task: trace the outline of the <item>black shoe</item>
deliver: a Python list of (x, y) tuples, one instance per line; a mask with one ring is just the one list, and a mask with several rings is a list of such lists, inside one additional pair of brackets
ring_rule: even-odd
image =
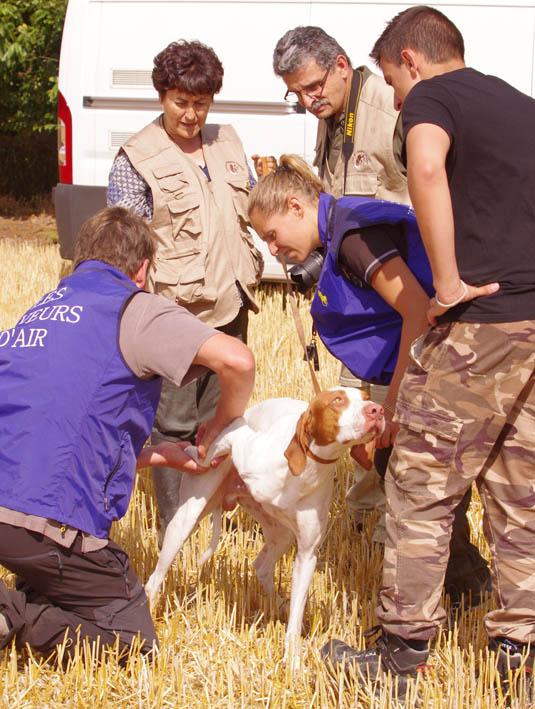
[[(502, 686), (505, 691), (511, 691), (511, 684), (515, 684), (517, 691), (523, 681), (526, 687), (526, 695), (530, 703), (533, 699), (533, 671), (535, 659), (535, 648), (521, 643), (516, 643), (505, 637), (490, 638), (488, 648), (492, 651), (496, 653), (496, 665), (501, 681)], [(523, 672), (518, 672), (518, 670), (523, 670)]]
[[(380, 670), (404, 677), (416, 676), (417, 672), (425, 668), (429, 652), (428, 642), (419, 641), (407, 641), (400, 637), (383, 631), (376, 643), (376, 647), (362, 651), (358, 651), (340, 640), (331, 640), (322, 647), (320, 652), (324, 662), (336, 669), (343, 664), (345, 668), (355, 667), (364, 678), (375, 678)], [(423, 649), (416, 649), (412, 644), (421, 644)], [(371, 630), (377, 632), (377, 628)], [(369, 630), (367, 634), (372, 634)]]

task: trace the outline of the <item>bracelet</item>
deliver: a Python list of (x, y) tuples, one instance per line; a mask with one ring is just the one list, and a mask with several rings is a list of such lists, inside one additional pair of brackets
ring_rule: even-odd
[(443, 308), (448, 309), (462, 302), (468, 294), (468, 288), (466, 284), (462, 279), (460, 281), (463, 291), (460, 297), (449, 303), (444, 303), (440, 301), (436, 293), (434, 297), (435, 301), (438, 306)]

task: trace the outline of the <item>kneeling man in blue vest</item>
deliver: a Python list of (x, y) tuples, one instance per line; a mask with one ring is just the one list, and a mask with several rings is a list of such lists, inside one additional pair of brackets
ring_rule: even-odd
[(131, 567), (126, 552), (108, 538), (111, 523), (125, 515), (134, 484), (136, 466), (169, 466), (189, 472), (206, 472), (182, 451), (186, 444), (166, 442), (143, 448), (152, 429), (163, 377), (181, 386), (209, 369), (219, 377), (221, 396), (214, 417), (206, 423), (200, 449), (205, 449), (231, 420), (242, 415), (254, 385), (254, 360), (251, 351), (237, 339), (214, 330), (171, 301), (143, 290), (155, 250), (154, 233), (143, 220), (118, 207), (101, 211), (83, 225), (76, 248), (74, 272), (24, 314), (13, 329), (0, 331), (0, 564), (16, 575), (15, 590), (0, 582), (0, 647), (5, 647), (15, 637), (17, 647), (28, 645), (47, 654), (66, 639), (67, 658), (79, 639), (97, 640), (103, 645), (117, 642), (125, 654), (137, 637), (144, 652), (151, 652), (157, 641), (144, 590)]

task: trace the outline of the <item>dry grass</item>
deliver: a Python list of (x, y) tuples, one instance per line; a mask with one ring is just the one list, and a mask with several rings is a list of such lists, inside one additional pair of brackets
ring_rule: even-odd
[[(89, 647), (81, 647), (79, 657), (65, 670), (58, 670), (56, 662), (11, 649), (0, 653), (0, 706), (4, 707), (278, 707), (396, 707), (395, 691), (390, 683), (374, 695), (372, 683), (359, 683), (355, 677), (331, 679), (320, 662), (318, 650), (326, 640), (334, 636), (363, 647), (363, 632), (375, 623), (374, 612), (380, 580), (381, 556), (371, 543), (373, 519), (368, 521), (362, 536), (354, 533), (342, 499), (351, 477), (348, 459), (339, 463), (330, 532), (322, 550), (305, 614), (302, 670), (294, 675), (281, 661), (285, 626), (270, 600), (262, 595), (251, 564), (261, 545), (260, 533), (248, 517), (235, 512), (233, 529), (225, 535), (216, 556), (200, 571), (195, 562), (208, 543), (209, 531), (205, 523), (171, 569), (155, 614), (162, 651), (152, 666), (135, 651), (125, 669), (119, 669), (112, 650), (104, 663), (97, 663)], [(429, 674), (410, 687), (404, 707), (479, 708), (507, 706), (491, 663), (486, 656), (482, 608), (463, 613), (438, 637)], [(261, 315), (251, 319), (251, 345), (257, 357), (258, 375), (255, 400), (281, 395), (308, 398), (311, 392), (307, 371), (299, 356), (290, 313), (282, 311), (281, 291), (269, 286), (261, 292)], [(21, 313), (45, 291), (54, 286), (63, 267), (55, 246), (0, 241), (0, 296), (1, 328), (11, 327)], [(114, 528), (113, 537), (127, 550), (140, 577), (146, 581), (155, 564), (157, 552), (150, 476), (142, 473), (128, 515)], [(336, 383), (339, 365), (322, 349), (320, 379), (325, 386)], [(288, 594), (291, 566), (288, 556), (278, 565), (278, 583), (282, 592)], [(480, 534), (481, 508), (475, 503), (471, 512), (475, 540), (486, 550)], [(507, 705), (526, 707), (523, 693)], [(0, 570), (10, 584), (13, 578)]]
[(48, 244), (57, 243), (58, 238), (53, 206), (50, 197), (44, 196), (37, 196), (30, 200), (23, 200), (0, 194), (0, 240), (7, 239), (19, 242), (23, 240)]

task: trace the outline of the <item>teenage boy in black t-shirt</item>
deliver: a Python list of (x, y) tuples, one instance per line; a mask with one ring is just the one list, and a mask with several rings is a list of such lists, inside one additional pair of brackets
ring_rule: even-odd
[[(387, 535), (383, 584), (377, 613), (383, 632), (376, 648), (359, 653), (337, 640), (325, 646), (322, 653), (335, 664), (343, 660), (373, 674), (381, 660), (383, 668), (400, 675), (411, 675), (428, 657), (428, 642), (446, 617), (440, 601), (454, 509), (470, 485), (476, 481), (486, 512), (486, 532), (492, 555), (497, 608), (486, 616), (485, 623), (502, 672), (520, 665), (524, 647), (535, 642), (535, 288), (534, 234), (535, 230), (535, 101), (502, 81), (465, 67), (463, 38), (456, 27), (439, 11), (420, 5), (396, 15), (377, 42), (371, 56), (380, 65), (386, 81), (394, 87), (396, 107), (402, 109), (409, 190), (433, 272), (436, 295), (431, 301), (427, 319), (435, 327), (413, 344), (412, 359), (400, 389), (397, 410), (400, 426), (386, 480), (387, 508)], [(487, 297), (477, 298), (473, 286), (484, 286)]]

